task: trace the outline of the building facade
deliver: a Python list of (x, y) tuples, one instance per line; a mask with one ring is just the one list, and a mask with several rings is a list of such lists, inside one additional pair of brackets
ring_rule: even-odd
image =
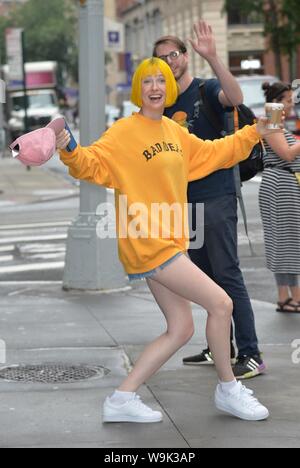
[[(191, 36), (194, 22), (201, 18), (205, 20), (212, 25), (216, 39), (219, 56), (235, 75), (248, 74), (276, 74), (274, 54), (269, 50), (268, 39), (263, 36), (264, 28), (261, 22), (259, 14), (254, 14), (250, 17), (243, 16), (238, 9), (232, 11), (227, 14), (224, 10), (224, 0), (117, 0), (117, 11), (118, 15), (125, 25), (126, 35), (126, 50), (131, 53), (134, 64), (151, 54), (153, 43), (159, 36), (169, 34), (176, 35), (186, 40)], [(195, 54), (191, 52), (191, 71), (194, 76), (210, 77), (214, 74), (207, 63)], [(282, 56), (283, 72), (282, 79), (288, 81), (296, 78), (290, 76), (288, 58)], [(300, 53), (298, 53), (297, 76), (300, 76)], [(193, 50), (189, 44), (189, 51)]]
[[(117, 103), (117, 85), (125, 81), (125, 74), (120, 66), (119, 53), (112, 50), (107, 50), (106, 53), (107, 62), (106, 67), (106, 90), (107, 104), (111, 104), (113, 105)], [(6, 16), (12, 11), (14, 7), (21, 5), (27, 2), (29, 0), (0, 0), (0, 16)], [(104, 11), (105, 21), (111, 20), (116, 22), (117, 20), (116, 0), (104, 0)], [(79, 5), (79, 0), (78, 1), (78, 7)]]
[[(223, 60), (227, 64), (228, 60), (227, 41), (225, 42), (227, 22), (222, 10), (223, 0), (117, 0), (117, 11), (120, 18), (125, 24), (126, 50), (131, 53), (134, 65), (144, 58), (152, 55), (153, 45), (158, 38), (164, 35), (175, 35), (180, 37), (188, 43), (189, 50), (193, 49), (188, 42), (193, 33), (193, 25), (196, 20), (202, 18), (208, 21), (213, 26), (216, 36), (219, 54)], [(191, 61), (192, 73), (206, 77), (212, 76), (212, 71), (205, 61), (191, 53)]]
[(6, 16), (14, 7), (26, 2), (28, 0), (0, 0), (0, 16)]
[[(118, 87), (119, 83), (123, 83), (126, 79), (125, 73), (120, 63), (120, 53), (113, 50), (107, 50), (106, 53), (106, 103), (111, 105), (115, 105), (119, 104), (118, 94)], [(117, 21), (117, 7), (116, 0), (104, 0), (104, 11), (105, 21)]]
[[(269, 43), (269, 39), (264, 36), (264, 27), (261, 21), (260, 15), (255, 13), (249, 16), (245, 16), (239, 10), (234, 10), (228, 14), (228, 32), (227, 36), (228, 40), (229, 60), (230, 69), (235, 74), (256, 73), (276, 76), (276, 61), (274, 53), (270, 50)], [(282, 55), (281, 59), (282, 69), (282, 74), (281, 79), (288, 82), (300, 76), (300, 47), (295, 55), (295, 69), (294, 76), (291, 75), (291, 69), (288, 57)], [(254, 61), (255, 65), (254, 69), (245, 69), (242, 65), (246, 61)]]

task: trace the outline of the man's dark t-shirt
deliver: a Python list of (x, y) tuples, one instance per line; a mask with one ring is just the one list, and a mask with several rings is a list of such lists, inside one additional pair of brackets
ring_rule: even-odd
[[(165, 110), (165, 115), (170, 118), (187, 127), (189, 131), (204, 140), (212, 140), (221, 138), (217, 131), (215, 130), (201, 110), (200, 103), (200, 93), (199, 86), (202, 80), (198, 79), (194, 79), (189, 88), (183, 93), (179, 97), (175, 105)], [(220, 197), (228, 195), (236, 194), (234, 175), (233, 169), (227, 169), (218, 171), (203, 179), (189, 183), (188, 198), (190, 202), (203, 202), (208, 199)], [(220, 117), (222, 121), (225, 121), (225, 110), (219, 101), (218, 97), (221, 90), (219, 81), (215, 79), (206, 80), (205, 89), (207, 98), (216, 112)]]

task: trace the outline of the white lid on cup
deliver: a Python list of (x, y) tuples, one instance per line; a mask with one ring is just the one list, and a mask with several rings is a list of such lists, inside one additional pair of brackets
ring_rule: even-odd
[(283, 110), (284, 108), (284, 104), (280, 103), (266, 103), (266, 106), (272, 106), (272, 109), (277, 110)]

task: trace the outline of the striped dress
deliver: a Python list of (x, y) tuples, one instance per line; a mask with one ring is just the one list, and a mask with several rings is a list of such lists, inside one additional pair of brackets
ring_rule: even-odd
[[(261, 213), (263, 224), (266, 250), (267, 264), (268, 269), (275, 273), (280, 273), (300, 275), (300, 186), (294, 174), (281, 168), (288, 168), (296, 172), (300, 172), (300, 152), (298, 157), (294, 162), (290, 163), (281, 159), (265, 141), (265, 145), (267, 153), (264, 159), (264, 168), (262, 183), (260, 188), (259, 199)], [(293, 135), (285, 130), (285, 136), (287, 141), (290, 146), (294, 145), (297, 141)], [(275, 168), (267, 168), (268, 165), (275, 166)]]

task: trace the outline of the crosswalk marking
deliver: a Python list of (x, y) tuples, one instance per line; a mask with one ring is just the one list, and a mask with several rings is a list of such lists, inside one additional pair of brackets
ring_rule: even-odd
[(17, 243), (20, 242), (24, 243), (25, 242), (44, 241), (49, 240), (63, 240), (67, 239), (67, 234), (52, 234), (50, 235), (30, 236), (21, 236), (10, 238), (0, 238), (0, 244), (4, 244), (13, 242)]
[(0, 227), (0, 281), (13, 279), (15, 273), (15, 279), (26, 280), (31, 278), (31, 273), (36, 276), (38, 271), (43, 272), (43, 277), (55, 279), (56, 274), (48, 275), (47, 272), (56, 271), (60, 272), (64, 269), (65, 261), (65, 253), (66, 249), (65, 242), (67, 238), (67, 230), (71, 223), (68, 221), (57, 222), (8, 225)]
[[(25, 280), (32, 278), (37, 280), (39, 276), (37, 272), (40, 271), (43, 275), (42, 279), (49, 279), (53, 280), (61, 278), (65, 263), (66, 246), (66, 242), (68, 235), (68, 229), (72, 222), (66, 220), (57, 222), (41, 223), (9, 224), (11, 225), (0, 226), (0, 281), (12, 279)], [(251, 229), (250, 237), (253, 244), (263, 244), (264, 241), (262, 229)], [(248, 239), (241, 231), (239, 234), (239, 246), (248, 245)]]
[(24, 265), (16, 265), (10, 266), (0, 267), (0, 274), (7, 273), (14, 273), (27, 272), (34, 271), (53, 270), (60, 269), (64, 268), (64, 262), (49, 262), (47, 263), (40, 263)]
[(15, 246), (13, 245), (7, 245), (3, 247), (0, 246), (0, 254), (4, 252), (6, 252), (4, 253), (10, 252), (15, 250)]
[(259, 183), (259, 185), (262, 181), (262, 177), (263, 176), (260, 175), (256, 176), (252, 179), (249, 181), (255, 183)]
[[(249, 233), (250, 239), (253, 244), (263, 244), (264, 242), (264, 235), (262, 230), (260, 229), (261, 230), (251, 231)], [(238, 236), (238, 242), (239, 246), (246, 245), (250, 244), (249, 243), (249, 240), (247, 236), (241, 233), (239, 233)]]
[(4, 225), (0, 226), (0, 231), (19, 230), (27, 229), (44, 228), (50, 228), (67, 227), (71, 225), (71, 221), (63, 221), (61, 222), (38, 223), (26, 224), (8, 225)]
[(4, 263), (7, 262), (12, 261), (14, 259), (13, 255), (8, 255), (10, 256), (0, 256), (0, 262)]
[(8, 201), (0, 201), (0, 208), (5, 207), (10, 207), (15, 205), (16, 203)]

